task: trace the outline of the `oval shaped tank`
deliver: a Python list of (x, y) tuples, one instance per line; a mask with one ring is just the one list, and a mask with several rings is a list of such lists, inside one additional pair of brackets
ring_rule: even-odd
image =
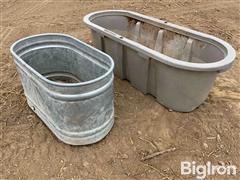
[(79, 145), (90, 144), (98, 141), (105, 137), (113, 126), (114, 120), (113, 91), (113, 70), (114, 64), (111, 57), (92, 47), (68, 35), (58, 34), (41, 34), (21, 39), (12, 45), (11, 50), (24, 90), (25, 95), (27, 99), (28, 104), (32, 109), (59, 139), (66, 143), (74, 145)]
[(148, 93), (156, 97), (157, 101), (167, 107), (176, 111), (187, 112), (194, 110), (197, 107), (206, 99), (218, 73), (226, 70), (231, 67), (236, 55), (234, 49), (226, 42), (213, 36), (202, 33), (154, 18), (130, 11), (118, 10), (108, 10), (104, 11), (94, 12), (84, 16), (84, 21), (91, 29), (94, 46), (110, 55), (114, 59), (115, 65), (115, 74), (122, 79), (128, 79), (132, 85), (146, 94)]

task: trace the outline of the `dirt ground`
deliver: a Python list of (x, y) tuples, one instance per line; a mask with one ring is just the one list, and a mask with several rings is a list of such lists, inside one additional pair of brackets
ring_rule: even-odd
[[(172, 112), (160, 105), (149, 95), (145, 96), (140, 92), (132, 87), (127, 81), (122, 81), (116, 78), (114, 82), (115, 104), (115, 125), (107, 137), (98, 143), (86, 146), (71, 146), (60, 142), (31, 110), (27, 105), (23, 90), (17, 74), (16, 69), (9, 51), (10, 45), (18, 39), (29, 35), (48, 32), (57, 32), (69, 34), (89, 43), (91, 38), (89, 29), (84, 25), (82, 19), (85, 14), (93, 11), (107, 9), (128, 9), (159, 18), (203, 32), (214, 35), (230, 43), (236, 49), (238, 57), (240, 52), (240, 11), (240, 1), (189, 0), (133, 1), (124, 0), (120, 1), (74, 0), (0, 0), (1, 24), (0, 95), (0, 115), (1, 147), (0, 156), (1, 160), (0, 179), (137, 179), (186, 179), (186, 176), (180, 176), (180, 162), (186, 160), (203, 164), (210, 160), (214, 164), (232, 164), (237, 166), (239, 172), (240, 166), (240, 67), (239, 57), (237, 58), (232, 68), (218, 77), (208, 99), (197, 109), (190, 113), (184, 113)], [(142, 157), (155, 152), (167, 149), (175, 146), (175, 151), (171, 152), (143, 161)], [(209, 176), (208, 179), (224, 179), (224, 177), (216, 176)], [(232, 177), (232, 179), (240, 179), (239, 173), (238, 177)], [(189, 180), (195, 178), (188, 175)]]

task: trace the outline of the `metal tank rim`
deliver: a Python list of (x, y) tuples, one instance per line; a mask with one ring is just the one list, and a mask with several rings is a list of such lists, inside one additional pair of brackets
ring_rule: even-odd
[[(28, 70), (29, 69), (42, 80), (47, 83), (51, 85), (62, 87), (76, 87), (89, 85), (97, 82), (102, 80), (112, 73), (114, 68), (114, 62), (112, 58), (108, 55), (97, 49), (89, 45), (88, 44), (78, 40), (78, 39), (72, 36), (66, 34), (58, 33), (42, 33), (44, 34), (39, 34), (26, 37), (18, 40), (13, 44), (11, 45), (10, 50), (10, 51), (14, 57), (15, 58), (20, 62), (21, 62), (21, 65), (26, 66)], [(44, 36), (59, 36), (72, 39), (73, 40), (99, 53), (109, 59), (110, 65), (110, 66), (106, 73), (94, 79), (88, 81), (75, 83), (67, 83), (55, 82), (48, 79), (42, 75), (30, 66), (25, 62), (22, 59), (15, 51), (14, 49), (16, 45), (17, 45), (23, 41), (38, 37), (42, 37)]]

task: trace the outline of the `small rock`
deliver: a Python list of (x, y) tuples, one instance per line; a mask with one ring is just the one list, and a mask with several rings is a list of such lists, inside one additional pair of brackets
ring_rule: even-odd
[(204, 148), (207, 149), (208, 148), (208, 144), (207, 143), (203, 143)]
[(128, 159), (128, 155), (126, 154), (122, 154), (122, 158), (124, 159)]
[(223, 161), (219, 161), (218, 164), (222, 166), (226, 165), (225, 164)]
[(90, 164), (86, 161), (84, 161), (83, 164), (84, 167), (88, 167), (89, 165)]
[(217, 142), (220, 142), (221, 140), (221, 138), (219, 134), (217, 134)]

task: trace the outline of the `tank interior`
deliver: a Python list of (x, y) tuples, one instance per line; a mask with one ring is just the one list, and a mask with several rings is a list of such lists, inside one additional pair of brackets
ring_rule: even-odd
[(97, 78), (101, 76), (107, 72), (106, 66), (102, 64), (94, 58), (89, 55), (82, 53), (78, 53), (72, 50), (67, 48), (53, 47), (46, 48), (29, 51), (20, 56), (25, 62), (42, 75), (52, 81), (64, 83), (72, 83), (85, 82)]
[(92, 22), (98, 25), (116, 33), (124, 37), (128, 38), (141, 44), (156, 51), (173, 58), (184, 61), (196, 63), (209, 63), (219, 61), (223, 59), (225, 55), (221, 49), (207, 42), (202, 41), (192, 38), (186, 36), (169, 30), (164, 29), (160, 23), (158, 26), (148, 23), (140, 21), (131, 17), (124, 16), (120, 15), (107, 15), (105, 16), (97, 17), (92, 20)]

